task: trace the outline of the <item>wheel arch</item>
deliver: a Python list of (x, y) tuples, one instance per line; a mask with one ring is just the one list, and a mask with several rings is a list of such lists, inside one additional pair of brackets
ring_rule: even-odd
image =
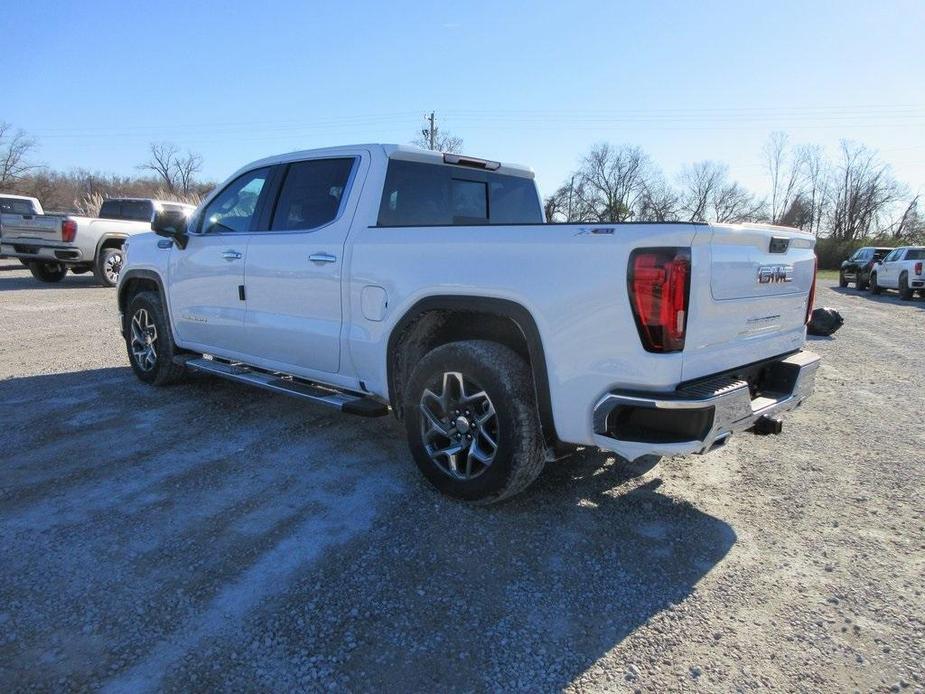
[(121, 248), (128, 237), (128, 234), (108, 232), (103, 234), (97, 241), (96, 248), (94, 255), (94, 259), (98, 259), (101, 252), (104, 248), (111, 248), (109, 247)]
[[(423, 298), (411, 306), (396, 323), (389, 334), (387, 350), (387, 376), (390, 404), (398, 417), (402, 417), (401, 399), (402, 385), (407, 379), (413, 367), (425, 353), (442, 344), (463, 339), (489, 339), (511, 347), (525, 358), (532, 373), (537, 404), (544, 435), (548, 442), (557, 441), (553, 417), (545, 353), (540, 334), (532, 314), (522, 305), (512, 300), (490, 297), (462, 295), (437, 295)], [(471, 321), (463, 326), (448, 324), (448, 318), (461, 315), (465, 316)]]
[[(141, 269), (131, 269), (124, 272), (119, 283), (117, 300), (120, 313), (123, 317), (123, 331), (124, 329), (124, 318), (130, 297), (142, 291), (153, 290), (158, 293), (165, 310), (169, 312), (162, 279), (155, 271)], [(167, 320), (170, 324), (169, 314)]]

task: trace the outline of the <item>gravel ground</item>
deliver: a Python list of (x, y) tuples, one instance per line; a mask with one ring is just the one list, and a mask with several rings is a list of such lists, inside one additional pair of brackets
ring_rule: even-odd
[(0, 690), (332, 690), (727, 691), (766, 688), (788, 691), (921, 691), (925, 684), (925, 550), (922, 334), (925, 300), (908, 302), (820, 285), (817, 304), (839, 307), (848, 321), (835, 338), (811, 342), (824, 359), (813, 400), (786, 420), (783, 437), (738, 436), (709, 456), (627, 462), (591, 452), (552, 466), (528, 492), (497, 508), (472, 508), (443, 499), (422, 483), (392, 419), (365, 420), (203, 376), (169, 389), (144, 388), (132, 377), (117, 330), (114, 291), (95, 287), (89, 277), (69, 277), (59, 285), (38, 285), (25, 271), (0, 261), (0, 348)]

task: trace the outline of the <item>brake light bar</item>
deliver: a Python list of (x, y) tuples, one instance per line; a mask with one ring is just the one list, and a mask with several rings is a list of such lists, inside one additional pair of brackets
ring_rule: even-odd
[(500, 162), (493, 161), (464, 156), (450, 153), (443, 153), (443, 161), (448, 164), (452, 164), (460, 166), (465, 166), (484, 169), (492, 171), (499, 169), (501, 166)]
[(643, 346), (648, 352), (664, 353), (682, 351), (685, 343), (690, 284), (690, 248), (639, 248), (630, 255), (628, 273), (628, 290), (634, 317)]
[(64, 219), (61, 225), (62, 241), (69, 243), (73, 242), (76, 236), (77, 228), (77, 222), (71, 219)]

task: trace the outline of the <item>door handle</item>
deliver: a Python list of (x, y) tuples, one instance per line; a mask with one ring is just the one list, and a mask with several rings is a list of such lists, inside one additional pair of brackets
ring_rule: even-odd
[(309, 261), (316, 263), (331, 263), (336, 262), (336, 256), (326, 253), (317, 253), (309, 255)]
[(230, 261), (239, 259), (243, 256), (240, 252), (232, 250), (227, 250), (222, 253), (222, 256), (225, 260)]

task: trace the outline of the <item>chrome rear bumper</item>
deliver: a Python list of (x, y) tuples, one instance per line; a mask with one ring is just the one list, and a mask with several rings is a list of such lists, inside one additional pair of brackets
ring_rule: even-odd
[(724, 374), (698, 381), (670, 393), (611, 392), (604, 396), (594, 407), (593, 422), (595, 437), (602, 448), (666, 455), (693, 453), (704, 453), (725, 442), (732, 433), (752, 428), (761, 417), (774, 417), (798, 407), (813, 392), (816, 372), (820, 364), (820, 357), (808, 351), (800, 351), (787, 357), (761, 364), (757, 367), (744, 367), (742, 372), (750, 372), (748, 381), (740, 373)]

